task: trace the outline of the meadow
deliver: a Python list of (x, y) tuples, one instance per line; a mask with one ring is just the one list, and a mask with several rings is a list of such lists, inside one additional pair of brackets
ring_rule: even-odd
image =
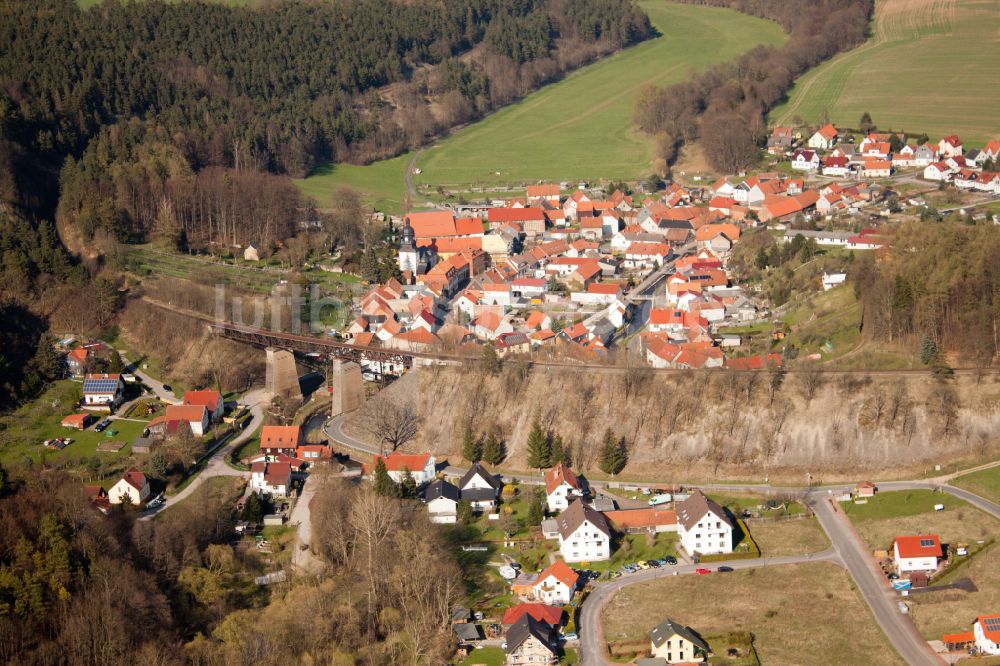
[(884, 636), (844, 570), (830, 563), (812, 563), (745, 570), (705, 576), (685, 576), (660, 578), (649, 583), (624, 588), (611, 599), (601, 616), (606, 640), (645, 640), (648, 630), (667, 617), (690, 627), (705, 637), (718, 636), (737, 631), (751, 631), (754, 636), (754, 646), (762, 664), (898, 664), (902, 662)]
[[(613, 179), (637, 179), (650, 172), (653, 157), (651, 142), (635, 130), (632, 120), (635, 98), (645, 85), (667, 85), (681, 80), (692, 70), (732, 58), (758, 44), (781, 44), (785, 38), (778, 24), (724, 9), (691, 6), (653, 0), (640, 1), (660, 36), (583, 68), (427, 148), (417, 156), (416, 165), (422, 173), (414, 175), (414, 183), (425, 191), (441, 185), (465, 188), (476, 185), (519, 184), (540, 180)], [(319, 167), (307, 179), (295, 181), (304, 192), (316, 198), (321, 206), (338, 187), (346, 185), (366, 193), (369, 203), (387, 212), (400, 212), (404, 206), (405, 194), (404, 176), (412, 153), (366, 166), (336, 165)]]
[(958, 133), (969, 147), (979, 147), (988, 139), (1000, 136), (1000, 88), (993, 63), (1000, 61), (1000, 4), (992, 0), (878, 0), (869, 41), (859, 48), (839, 56), (802, 76), (790, 93), (788, 101), (770, 113), (774, 124), (788, 124), (800, 117), (805, 123), (815, 123), (825, 109), (833, 123), (855, 128), (863, 112), (868, 111), (879, 128), (903, 129), (914, 133), (925, 132), (935, 140), (943, 134)]

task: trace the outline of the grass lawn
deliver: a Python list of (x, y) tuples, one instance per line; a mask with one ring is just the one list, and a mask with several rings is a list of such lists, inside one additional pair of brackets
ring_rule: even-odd
[[(937, 533), (944, 543), (987, 539), (997, 534), (1000, 524), (989, 515), (950, 495), (926, 490), (880, 492), (866, 504), (842, 503), (844, 509), (860, 535), (872, 549), (889, 549), (896, 535)], [(945, 510), (933, 511), (934, 504), (944, 504)]]
[[(22, 406), (10, 414), (0, 417), (0, 463), (24, 462), (28, 459), (38, 463), (44, 455), (46, 461), (53, 464), (72, 464), (86, 458), (96, 457), (107, 466), (105, 471), (110, 472), (123, 467), (130, 454), (131, 442), (145, 430), (146, 422), (136, 421), (115, 421), (108, 430), (98, 433), (90, 429), (83, 432), (61, 427), (61, 421), (64, 416), (82, 411), (72, 408), (83, 384), (69, 380), (62, 380), (54, 383), (37, 399)], [(42, 448), (41, 441), (57, 437), (66, 437), (75, 440), (61, 451)], [(96, 451), (97, 445), (109, 441), (125, 442), (126, 446), (116, 453)], [(116, 433), (112, 436), (108, 436), (110, 430)]]
[(279, 272), (265, 271), (246, 266), (218, 263), (206, 257), (197, 257), (161, 251), (149, 245), (136, 245), (128, 247), (128, 259), (130, 268), (141, 276), (158, 275), (191, 280), (209, 285), (224, 284), (259, 293), (269, 293), (282, 276)]
[(649, 536), (645, 534), (634, 534), (626, 535), (612, 545), (616, 548), (610, 560), (599, 562), (585, 562), (570, 564), (576, 568), (582, 568), (605, 572), (619, 570), (624, 564), (633, 564), (640, 561), (664, 558), (669, 555), (677, 557), (677, 536), (673, 533), (660, 533), (651, 541)]
[(670, 618), (708, 636), (748, 630), (755, 635), (755, 646), (762, 664), (856, 664), (879, 665), (903, 663), (884, 636), (844, 570), (829, 562), (734, 571), (722, 575), (667, 577), (643, 585), (623, 588), (608, 604), (602, 617), (606, 640), (646, 640), (647, 632), (664, 618)]
[(778, 24), (754, 18), (730, 10), (681, 5), (655, 0), (642, 0), (640, 4), (661, 36), (590, 65), (432, 146), (418, 157), (417, 164), (424, 172), (414, 178), (418, 185), (489, 183), (510, 183), (539, 180), (639, 178), (651, 170), (652, 142), (635, 132), (632, 120), (636, 96), (645, 85), (667, 85), (684, 79), (691, 69), (730, 59), (758, 44), (781, 44), (785, 38)]
[(747, 525), (751, 535), (765, 557), (779, 555), (800, 555), (820, 552), (830, 547), (830, 542), (814, 517), (800, 519), (753, 521)]
[(461, 666), (503, 666), (505, 659), (505, 654), (504, 650), (498, 647), (484, 647), (481, 649), (476, 649), (472, 651), (470, 655), (460, 662)]
[[(1000, 135), (1000, 86), (996, 86), (996, 72), (982, 63), (1000, 61), (1000, 4), (992, 0), (955, 0), (949, 3), (932, 0), (878, 0), (869, 42), (859, 48), (839, 56), (801, 77), (789, 95), (789, 101), (770, 113), (775, 124), (791, 123), (796, 116), (814, 124), (825, 109), (833, 123), (855, 128), (863, 112), (868, 111), (880, 129), (889, 128), (928, 133), (933, 141), (948, 133), (957, 132), (969, 147), (979, 147), (988, 139)], [(975, 58), (970, 60), (964, 44), (978, 44)]]
[(991, 468), (958, 477), (950, 481), (951, 485), (968, 490), (993, 501), (1000, 501), (1000, 466)]
[[(793, 344), (800, 350), (800, 355), (819, 353), (824, 361), (839, 357), (855, 348), (860, 340), (860, 327), (861, 311), (852, 289), (844, 287), (825, 292), (821, 292), (794, 305), (781, 319), (791, 327), (785, 342)], [(828, 341), (833, 348), (825, 346)]]

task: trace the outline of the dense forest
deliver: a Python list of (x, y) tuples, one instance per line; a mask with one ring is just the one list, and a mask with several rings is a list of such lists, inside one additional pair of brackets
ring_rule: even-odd
[(723, 173), (736, 173), (754, 163), (760, 146), (766, 138), (765, 114), (782, 99), (798, 76), (839, 52), (856, 47), (864, 41), (873, 7), (873, 0), (786, 0), (780, 3), (761, 0), (681, 0), (697, 4), (734, 8), (742, 12), (779, 22), (789, 35), (786, 44), (780, 48), (759, 46), (730, 62), (717, 65), (683, 82), (663, 88), (651, 87), (644, 90), (636, 102), (635, 119), (640, 128), (657, 138), (659, 156), (667, 165), (675, 159), (678, 147), (699, 140), (712, 167)]
[(412, 512), (404, 502), (334, 479), (322, 485), (312, 505), (329, 518), (313, 537), (320, 555), (311, 567), (316, 574), (268, 588), (256, 586), (252, 579), (268, 566), (256, 548), (234, 548), (231, 542), (235, 518), (231, 492), (203, 492), (204, 488), (154, 521), (140, 522), (130, 510), (114, 510), (106, 517), (90, 506), (77, 481), (62, 471), (35, 469), (29, 474), (8, 474), (0, 467), (0, 662), (26, 664), (101, 664), (105, 666), (195, 664), (229, 666), (307, 663), (339, 665), (443, 663), (455, 647), (449, 624), (451, 607), (465, 596), (463, 577), (436, 529), (426, 523), (425, 511)]
[(322, 229), (321, 242), (351, 250), (361, 242), (362, 207), (356, 197), (341, 192), (330, 210), (316, 212), (290, 181), (324, 160), (362, 162), (393, 155), (522, 96), (535, 87), (594, 58), (651, 36), (651, 25), (633, 0), (350, 0), (318, 3), (283, 0), (245, 7), (216, 2), (105, 2), (84, 11), (72, 0), (0, 3), (0, 288), (0, 306), (27, 318), (5, 318), (3, 332), (25, 342), (0, 351), (0, 409), (47, 378), (32, 363), (35, 345), (53, 317), (77, 331), (96, 332), (106, 324), (105, 307), (115, 300), (108, 289), (87, 290), (87, 283), (104, 270), (113, 284), (121, 243), (157, 241), (167, 247), (215, 251), (235, 245), (288, 246), (305, 226)]
[(923, 363), (937, 362), (938, 350), (953, 350), (959, 362), (966, 365), (987, 366), (1000, 349), (1000, 233), (993, 224), (969, 225), (957, 222), (912, 222), (898, 229), (892, 242), (889, 260), (879, 260), (870, 253), (864, 253), (852, 266), (854, 287), (863, 306), (863, 329), (866, 335), (878, 341), (902, 343), (920, 351)]

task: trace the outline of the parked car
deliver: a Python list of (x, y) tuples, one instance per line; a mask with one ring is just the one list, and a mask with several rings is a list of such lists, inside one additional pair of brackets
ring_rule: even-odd
[(97, 432), (101, 432), (105, 430), (112, 422), (108, 419), (104, 419), (95, 425), (94, 430)]
[(172, 387), (170, 385), (164, 384), (162, 387), (164, 391), (170, 392), (172, 391)]
[(710, 569), (704, 568), (698, 568), (694, 571), (699, 575), (706, 575), (711, 573)]
[(732, 572), (735, 570), (731, 567), (727, 566), (719, 566), (717, 569), (718, 572)]
[(658, 568), (661, 566), (661, 562), (658, 560), (649, 560), (648, 563), (649, 567), (654, 568)]
[(666, 564), (671, 565), (676, 565), (678, 561), (677, 561), (676, 557), (668, 555), (665, 559)]
[(639, 568), (644, 570), (649, 568), (650, 566), (649, 562), (647, 561), (640, 561), (636, 564)]
[(565, 640), (577, 640), (578, 638), (578, 634), (574, 632), (570, 632), (563, 634), (562, 637)]

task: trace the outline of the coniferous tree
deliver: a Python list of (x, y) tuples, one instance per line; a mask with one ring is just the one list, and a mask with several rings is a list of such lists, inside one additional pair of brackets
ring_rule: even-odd
[(494, 431), (491, 430), (487, 435), (482, 448), (482, 460), (493, 466), (499, 465), (503, 461), (505, 454), (503, 443)]
[(495, 375), (499, 372), (501, 365), (499, 357), (493, 345), (488, 343), (483, 346), (482, 356), (483, 370), (491, 375)]
[(859, 128), (863, 133), (867, 134), (875, 130), (876, 127), (869, 112), (865, 111), (862, 115), (859, 122)]
[(404, 467), (402, 477), (398, 487), (399, 488), (398, 495), (403, 498), (409, 499), (416, 498), (417, 492), (417, 488), (415, 480), (408, 468)]
[(551, 451), (551, 465), (554, 466), (559, 464), (570, 465), (569, 454), (569, 450), (565, 445), (561, 435), (557, 434), (552, 438)]
[(392, 496), (396, 494), (396, 485), (389, 475), (383, 458), (379, 457), (376, 462), (373, 478), (374, 489), (377, 494), (384, 496)]
[(528, 454), (527, 461), (530, 467), (540, 469), (549, 467), (552, 463), (552, 452), (551, 443), (537, 418), (533, 421), (527, 442), (527, 448)]
[(623, 470), (627, 462), (627, 451), (624, 444), (624, 440), (616, 437), (609, 427), (604, 434), (600, 455), (599, 465), (601, 470), (605, 473), (611, 475), (616, 475)]
[(463, 457), (472, 464), (481, 460), (483, 456), (482, 445), (481, 441), (476, 437), (472, 428), (471, 422), (466, 424), (463, 438)]
[(259, 496), (256, 492), (251, 492), (244, 505), (241, 517), (244, 521), (253, 524), (259, 524), (263, 518), (264, 508)]
[(529, 500), (527, 519), (530, 525), (539, 525), (544, 518), (545, 514), (544, 502), (545, 497), (541, 487), (535, 487)]

